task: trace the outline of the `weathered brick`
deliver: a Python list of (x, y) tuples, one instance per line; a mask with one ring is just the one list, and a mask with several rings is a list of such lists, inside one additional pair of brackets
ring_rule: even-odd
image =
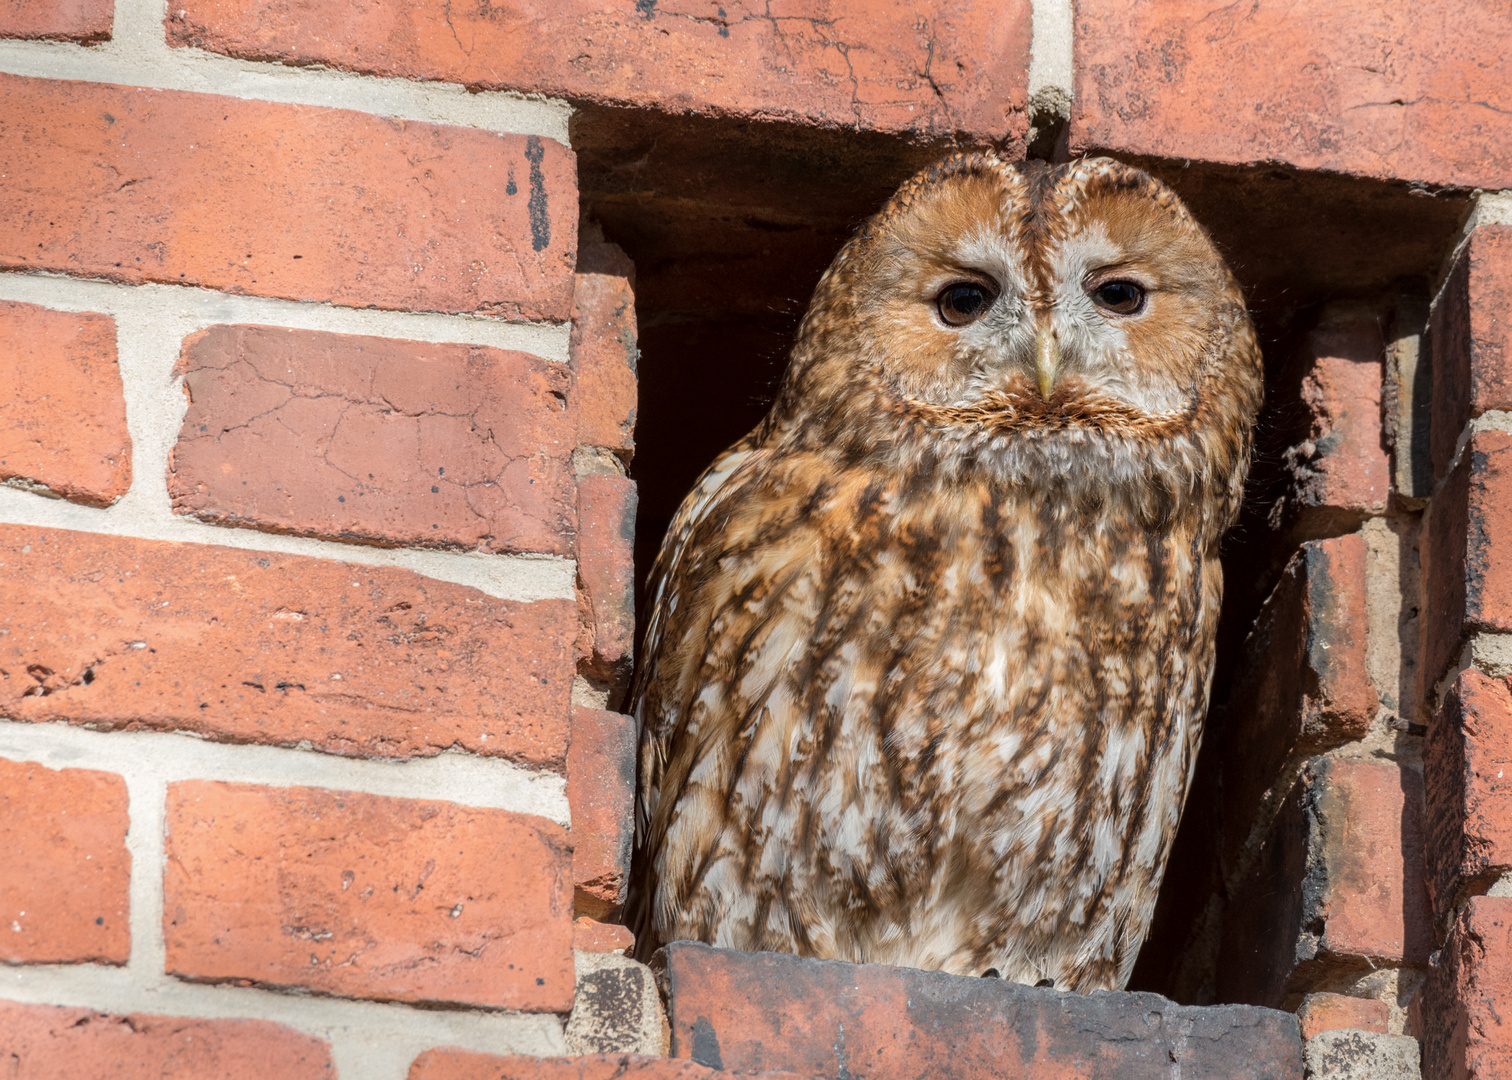
[(1512, 764), (1512, 696), (1505, 682), (1470, 668), (1458, 676), (1429, 728), (1424, 750), (1424, 768), (1427, 796), (1428, 878), (1438, 920), (1446, 921), (1465, 892), (1482, 892), (1512, 868), (1512, 778), (1503, 775)]
[(104, 314), (61, 312), (26, 303), (0, 302), (0, 481), (40, 485), (67, 500), (104, 507), (124, 495), (131, 483), (131, 439), (127, 428), (121, 378), (117, 364), (114, 320)]
[(635, 793), (637, 728), (633, 717), (575, 705), (572, 711), (572, 735), (567, 760), (567, 792), (572, 819), (573, 867), (576, 911), (595, 920), (617, 915), (625, 900), (633, 838), (633, 806)]
[(1178, 1061), (1182, 1077), (1245, 1080), (1302, 1078), (1302, 1048), (1295, 1016), (1247, 1006), (1187, 1007), (1150, 993), (1111, 992), (1088, 996), (985, 979), (877, 965), (856, 965), (767, 953), (744, 953), (680, 941), (666, 948), (673, 1056), (728, 1070), (785, 1069), (814, 1076), (832, 1076), (852, 1070), (873, 1080), (911, 1080), (923, 1076), (949, 1076), (958, 1080), (1020, 1076), (1060, 1080), (1140, 1080), (1167, 1076)]
[(573, 1006), (563, 1032), (568, 1055), (611, 1054), (665, 1054), (668, 1042), (667, 1022), (657, 978), (647, 965), (615, 953), (582, 951), (575, 952), (576, 982)]
[(621, 688), (628, 680), (632, 662), (635, 627), (633, 558), (637, 504), (636, 482), (623, 476), (600, 474), (580, 478), (578, 486), (578, 571), (580, 587), (585, 594), (591, 623), (591, 652), (587, 660), (590, 673)]
[(1369, 730), (1380, 704), (1368, 672), (1364, 629), (1367, 544), (1359, 533), (1339, 537), (1304, 543), (1267, 599), (1243, 647), (1238, 673), (1212, 723), (1220, 744), (1223, 807), (1222, 824), (1225, 851), (1232, 853), (1246, 840), (1258, 810), (1290, 762), (1361, 737)]
[(635, 936), (628, 928), (621, 925), (597, 921), (586, 916), (575, 918), (573, 926), (573, 949), (595, 953), (615, 953), (628, 955), (634, 946)]
[(1432, 958), (1420, 1003), (1423, 1076), (1435, 1080), (1490, 1080), (1512, 1075), (1512, 1023), (1508, 1017), (1507, 1002), (1512, 999), (1512, 898), (1472, 897), (1454, 923), (1444, 947)]
[(1498, 189), (1512, 185), (1512, 130), (1504, 119), (1512, 104), (1512, 85), (1502, 74), (1501, 58), (1512, 51), (1512, 29), (1498, 0), (1434, 0), (1409, 7), (1362, 3), (1309, 6), (1263, 3), (1222, 8), (1200, 16), (1181, 0), (1156, 0), (1132, 5), (1118, 0), (1078, 0), (1075, 10), (1076, 78), (1070, 137), (1073, 152), (1096, 148), (1139, 154), (1234, 163), (1284, 162), (1303, 169)]
[(1329, 319), (1308, 334), (1304, 350), (1305, 371), (1299, 394), (1310, 428), (1304, 441), (1288, 450), (1285, 456), (1288, 475), (1287, 501), (1290, 512), (1322, 522), (1330, 520), (1347, 529), (1365, 515), (1384, 513), (1391, 483), (1391, 463), (1382, 439), (1382, 402), (1384, 339), (1379, 321), (1370, 313), (1346, 312)]
[(633, 453), (638, 394), (637, 376), (638, 338), (633, 281), (633, 264), (615, 244), (582, 244), (574, 284), (570, 360), (575, 376), (575, 409), (578, 421), (578, 443), (612, 449), (628, 460)]
[(507, 89), (643, 108), (935, 135), (968, 130), (996, 140), (1023, 138), (1031, 12), (1025, 0), (895, 4), (873, 0), (832, 0), (774, 10), (738, 1), (663, 0), (636, 6), (599, 0), (514, 0), (479, 9), (426, 0), (394, 8), (315, 0), (293, 7), (270, 0), (178, 0), (168, 24), (169, 41), (251, 59), (326, 64), (348, 70), (456, 82), (480, 89)]
[(1422, 535), (1422, 563), (1424, 570), (1423, 662), (1419, 666), (1419, 690), (1422, 700), (1431, 700), (1434, 688), (1460, 652), (1466, 635), (1480, 630), (1512, 631), (1512, 486), (1512, 434), (1485, 430), (1471, 436), (1466, 452), (1442, 484), (1426, 510)]
[(249, 980), (253, 983), (388, 1000), (457, 1003), (534, 1011), (567, 1012), (574, 986), (568, 848), (564, 829), (548, 820), (501, 810), (319, 789), (191, 781), (169, 785), (163, 922), (167, 971), (181, 977), (211, 981)]
[(267, 103), (203, 94), (0, 75), (0, 175), (0, 268), (53, 271), (122, 281), (191, 284), (232, 292), (368, 307), (434, 310), (565, 321), (570, 309), (578, 214), (574, 156), (554, 140), (385, 118), (346, 110)]
[(307, 740), (319, 750), (396, 757), (429, 754), (453, 747), (559, 769), (565, 765), (576, 620), (572, 600), (509, 601), (402, 570), (297, 556), (0, 524), (0, 593), (6, 597), (6, 633), (0, 637), (0, 712), (13, 719), (198, 732), (212, 738), (291, 745)]
[(1435, 942), (1423, 869), (1422, 779), (1414, 770), (1383, 761), (1321, 758), (1310, 763), (1287, 798), (1248, 875), (1231, 896), (1218, 965), (1218, 999), (1279, 1007), (1292, 1005), (1299, 995), (1328, 976), (1425, 961)]
[(1309, 1039), (1304, 1049), (1308, 1080), (1419, 1080), (1421, 1051), (1418, 1041), (1414, 1037), (1356, 1030), (1331, 1030)]
[(14, 2), (0, 6), (0, 38), (61, 40), (87, 44), (110, 40), (113, 26), (113, 0), (48, 0), (48, 2)]
[(129, 908), (130, 855), (124, 846), (129, 822), (125, 781), (117, 774), (83, 769), (53, 770), (39, 764), (0, 759), (0, 898), (0, 963), (127, 963), (130, 951)]
[(80, 1008), (65, 1008), (0, 1001), (0, 1045), (5, 1051), (13, 1080), (160, 1080), (169, 1076), (210, 1080), (336, 1080), (328, 1043), (273, 1022), (239, 1019), (208, 1020), (138, 1014), (118, 1016)]
[(1387, 1032), (1390, 1010), (1386, 1002), (1377, 999), (1353, 997), (1334, 993), (1312, 993), (1304, 998), (1297, 1012), (1304, 1041), (1325, 1031), (1342, 1030), (1359, 1030), (1382, 1033)]
[(1433, 356), (1431, 397), (1433, 413), (1429, 436), (1435, 472), (1441, 474), (1449, 464), (1466, 422), (1488, 410), (1512, 410), (1512, 317), (1507, 316), (1512, 304), (1512, 226), (1487, 226), (1472, 231), (1458, 257), (1433, 308), (1430, 321)]
[[(737, 1074), (719, 1072), (693, 1062), (634, 1054), (599, 1054), (568, 1058), (538, 1058), (508, 1055), (491, 1055), (449, 1047), (427, 1050), (413, 1062), (407, 1080), (618, 1080), (622, 1077), (633, 1077), (637, 1080), (713, 1080)], [(757, 1075), (765, 1080), (798, 1080), (792, 1073), (763, 1073)]]
[(566, 405), (571, 376), (566, 367), (524, 354), (475, 345), (437, 344), (256, 326), (218, 325), (185, 340), (180, 366), (191, 401), (173, 454), (169, 483), (176, 510), (222, 523), (304, 535), (426, 546), (454, 546), (493, 552), (573, 553), (576, 511), (572, 455), (576, 427)]

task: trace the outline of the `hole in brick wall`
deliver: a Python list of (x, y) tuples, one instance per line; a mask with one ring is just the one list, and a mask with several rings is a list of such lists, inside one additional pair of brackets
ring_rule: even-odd
[[(641, 357), (637, 449), (631, 472), (641, 488), (635, 560), (639, 592), (671, 515), (696, 476), (718, 452), (750, 430), (767, 409), (813, 285), (849, 233), (914, 170), (950, 149), (867, 132), (812, 129), (747, 121), (649, 114), (587, 106), (573, 120), (584, 220), (626, 251), (635, 264)], [(1353, 531), (1360, 520), (1347, 514), (1271, 512), (1288, 480), (1288, 452), (1306, 438), (1307, 416), (1298, 399), (1308, 331), (1341, 312), (1362, 311), (1381, 325), (1384, 341), (1421, 329), (1431, 288), (1468, 209), (1465, 193), (1422, 191), (1403, 184), (1306, 173), (1271, 165), (1246, 168), (1127, 158), (1171, 183), (1214, 236), (1244, 288), (1266, 352), (1267, 390), (1246, 510), (1225, 545), (1226, 590), (1212, 700), (1222, 702), (1235, 681), (1244, 638), (1291, 554), (1303, 540)], [(1214, 1000), (1215, 937), (1205, 920), (1224, 896), (1217, 860), (1216, 731), (1211, 724), (1152, 930), (1131, 985), (1199, 1004)]]

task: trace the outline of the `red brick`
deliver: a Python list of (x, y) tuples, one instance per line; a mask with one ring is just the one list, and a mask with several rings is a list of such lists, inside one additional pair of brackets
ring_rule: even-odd
[(574, 984), (566, 831), (548, 820), (499, 810), (319, 789), (189, 781), (168, 788), (164, 918), (167, 972), (200, 981), (241, 981), (348, 996), (415, 1002), (447, 1002), (534, 1011), (568, 1012)]
[(575, 275), (570, 353), (575, 379), (575, 408), (578, 420), (578, 441), (581, 445), (602, 447), (618, 451), (627, 463), (633, 453), (638, 393), (637, 381), (638, 342), (632, 265), (617, 246), (610, 244), (586, 244), (580, 249), (578, 271)]
[(568, 753), (567, 792), (573, 825), (573, 876), (576, 890), (575, 905), (578, 913), (597, 920), (617, 915), (625, 900), (633, 838), (637, 728), (633, 717), (575, 705), (572, 712), (572, 737)]
[(1285, 162), (1299, 168), (1443, 184), (1500, 188), (1512, 185), (1512, 129), (1504, 119), (1512, 107), (1512, 85), (1504, 76), (1502, 58), (1512, 51), (1512, 27), (1499, 0), (1435, 0), (1410, 7), (1359, 3), (1316, 6), (1261, 3), (1224, 7), (1202, 15), (1182, 0), (1158, 0), (1137, 4), (1113, 0), (1079, 0), (1075, 7), (1076, 79), (1070, 138), (1073, 152), (1094, 148), (1149, 155), (1237, 163)]
[(1429, 881), (1438, 919), (1446, 922), (1464, 894), (1482, 892), (1512, 868), (1512, 778), (1504, 775), (1512, 765), (1512, 694), (1505, 683), (1470, 668), (1458, 676), (1429, 728), (1424, 750), (1427, 814)]
[(600, 922), (587, 917), (579, 917), (574, 920), (573, 949), (582, 951), (619, 953), (629, 955), (633, 949), (635, 936), (627, 927), (610, 923)]
[(203, 1080), (335, 1080), (328, 1043), (279, 1024), (259, 1020), (227, 1019), (208, 1020), (135, 1014), (117, 1017), (87, 1009), (0, 1002), (0, 1044), (7, 1053), (10, 1078), (25, 1080), (160, 1080), (169, 1076)]
[(1433, 689), (1459, 654), (1466, 635), (1480, 630), (1512, 631), (1512, 434), (1485, 430), (1471, 436), (1466, 451), (1440, 487), (1425, 513), (1422, 546), (1425, 612), (1422, 633), (1423, 662), (1419, 665), (1420, 695), (1429, 701)]
[(559, 769), (565, 765), (575, 617), (571, 600), (509, 601), (402, 570), (288, 555), (0, 524), (0, 593), (6, 597), (6, 632), (0, 642), (0, 712), (14, 719), (195, 732), (219, 739), (290, 745), (306, 740), (322, 751), (396, 757), (431, 754), (453, 747)]
[(553, 140), (393, 119), (336, 109), (257, 102), (204, 94), (5, 76), (0, 77), (0, 175), (0, 268), (59, 272), (129, 282), (173, 282), (226, 291), (364, 307), (470, 312), (522, 319), (565, 320), (569, 318), (578, 213), (574, 155)]
[(61, 40), (82, 43), (92, 43), (110, 40), (113, 26), (113, 0), (48, 0), (44, 2), (17, 0), (0, 7), (0, 38)]
[(942, 4), (846, 0), (801, 3), (774, 9), (732, 0), (660, 0), (635, 6), (598, 0), (513, 0), (484, 7), (459, 7), (437, 0), (394, 6), (352, 5), (339, 0), (312, 0), (294, 7), (273, 0), (176, 0), (177, 16), (168, 20), (169, 41), (251, 59), (326, 64), (348, 70), (461, 83), (476, 89), (506, 89), (642, 108), (934, 135), (970, 130), (992, 139), (1023, 138), (1031, 7), (1024, 1), (949, 0)]
[[(543, 1058), (491, 1055), (450, 1047), (442, 1047), (425, 1052), (413, 1062), (407, 1080), (618, 1080), (622, 1077), (633, 1077), (637, 1080), (713, 1080), (737, 1074), (716, 1071), (689, 1061), (629, 1054), (600, 1054), (569, 1058)], [(768, 1080), (798, 1080), (792, 1073), (762, 1073), (757, 1075)]]
[(1367, 669), (1365, 627), (1366, 543), (1357, 533), (1303, 544), (1266, 601), (1244, 645), (1239, 671), (1213, 724), (1220, 740), (1225, 848), (1233, 853), (1244, 841), (1264, 799), (1289, 763), (1364, 736), (1374, 721), (1380, 703)]
[(636, 482), (618, 475), (591, 475), (578, 480), (578, 571), (580, 587), (586, 595), (591, 621), (592, 650), (589, 665), (592, 675), (620, 686), (628, 681), (632, 660), (635, 628), (633, 551), (637, 508)]
[(1328, 516), (1346, 521), (1384, 512), (1391, 482), (1391, 464), (1382, 439), (1382, 395), (1384, 340), (1378, 319), (1360, 314), (1330, 320), (1308, 334), (1305, 352), (1307, 370), (1301, 385), (1301, 403), (1311, 422), (1306, 441), (1287, 452), (1290, 476), (1288, 499), (1296, 510), (1313, 517)]
[(1279, 1007), (1294, 1005), (1298, 995), (1335, 975), (1425, 961), (1435, 942), (1423, 866), (1422, 780), (1414, 771), (1381, 761), (1321, 758), (1312, 761), (1287, 797), (1246, 876), (1230, 894), (1218, 969), (1218, 999)]
[(1450, 463), (1465, 423), (1487, 411), (1512, 409), (1512, 320), (1507, 313), (1512, 304), (1512, 226), (1496, 226), (1472, 230), (1430, 314), (1433, 363), (1431, 446), (1435, 472), (1441, 474)]
[(108, 506), (127, 492), (131, 481), (131, 439), (127, 428), (121, 379), (117, 364), (114, 319), (102, 314), (60, 312), (24, 303), (0, 302), (0, 481), (35, 483), (68, 500), (96, 506)]
[(1512, 1074), (1512, 1024), (1508, 1017), (1507, 1002), (1512, 999), (1512, 898), (1479, 897), (1472, 898), (1458, 916), (1444, 945), (1431, 963), (1419, 1006), (1422, 1023), (1418, 1030), (1423, 1046), (1423, 1076), (1439, 1080), (1495, 1080)]
[(129, 887), (131, 859), (125, 845), (128, 822), (128, 800), (124, 779), (112, 773), (78, 769), (52, 770), (40, 764), (0, 760), (0, 920), (0, 963), (127, 963), (130, 954)]
[(567, 367), (520, 353), (480, 346), (437, 344), (255, 326), (220, 325), (186, 339), (180, 364), (191, 401), (172, 460), (169, 484), (176, 510), (221, 523), (306, 535), (499, 552), (573, 553), (576, 511), (572, 456), (576, 427), (566, 405), (571, 377)]
[(1305, 996), (1298, 1014), (1304, 1041), (1324, 1031), (1352, 1029), (1381, 1033), (1387, 1033), (1390, 1009), (1386, 1002), (1374, 999), (1352, 997), (1334, 993), (1316, 993)]
[(969, 1080), (1012, 1076), (1033, 1080), (1138, 1080), (1169, 1076), (1175, 1061), (1184, 1080), (1301, 1080), (1304, 1067), (1296, 1017), (1248, 1006), (1182, 1007), (1156, 994), (1111, 992), (1088, 996), (987, 979), (892, 967), (811, 960), (774, 953), (746, 953), (679, 941), (666, 948), (672, 1055), (733, 1072), (784, 1069), (813, 1076), (856, 1075), (875, 1080), (913, 1080), (934, 1075)]

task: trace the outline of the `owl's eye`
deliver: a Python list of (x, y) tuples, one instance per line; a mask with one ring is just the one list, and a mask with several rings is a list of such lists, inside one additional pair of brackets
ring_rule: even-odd
[(936, 297), (936, 306), (942, 321), (951, 326), (965, 326), (977, 320), (985, 314), (995, 300), (995, 293), (982, 284), (975, 282), (955, 282), (945, 287)]
[(1094, 302), (1098, 307), (1118, 315), (1136, 315), (1144, 308), (1146, 293), (1142, 287), (1132, 282), (1120, 280), (1113, 280), (1098, 285), (1091, 293)]

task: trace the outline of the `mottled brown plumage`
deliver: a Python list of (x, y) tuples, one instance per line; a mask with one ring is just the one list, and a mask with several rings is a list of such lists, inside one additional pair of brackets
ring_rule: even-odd
[(1171, 191), (1138, 170), (1100, 158), (1052, 168), (977, 154), (955, 156), (916, 176), (843, 248), (816, 288), (771, 415), (709, 468), (677, 513), (653, 573), (650, 622), (632, 703), (642, 728), (633, 917), (643, 955), (670, 939), (1039, 981), (1083, 991), (1124, 985), (1148, 925), (1201, 736), (1222, 587), (1217, 545), (1238, 509), (1261, 390), (1260, 356), (1240, 293), (1214, 246)]

